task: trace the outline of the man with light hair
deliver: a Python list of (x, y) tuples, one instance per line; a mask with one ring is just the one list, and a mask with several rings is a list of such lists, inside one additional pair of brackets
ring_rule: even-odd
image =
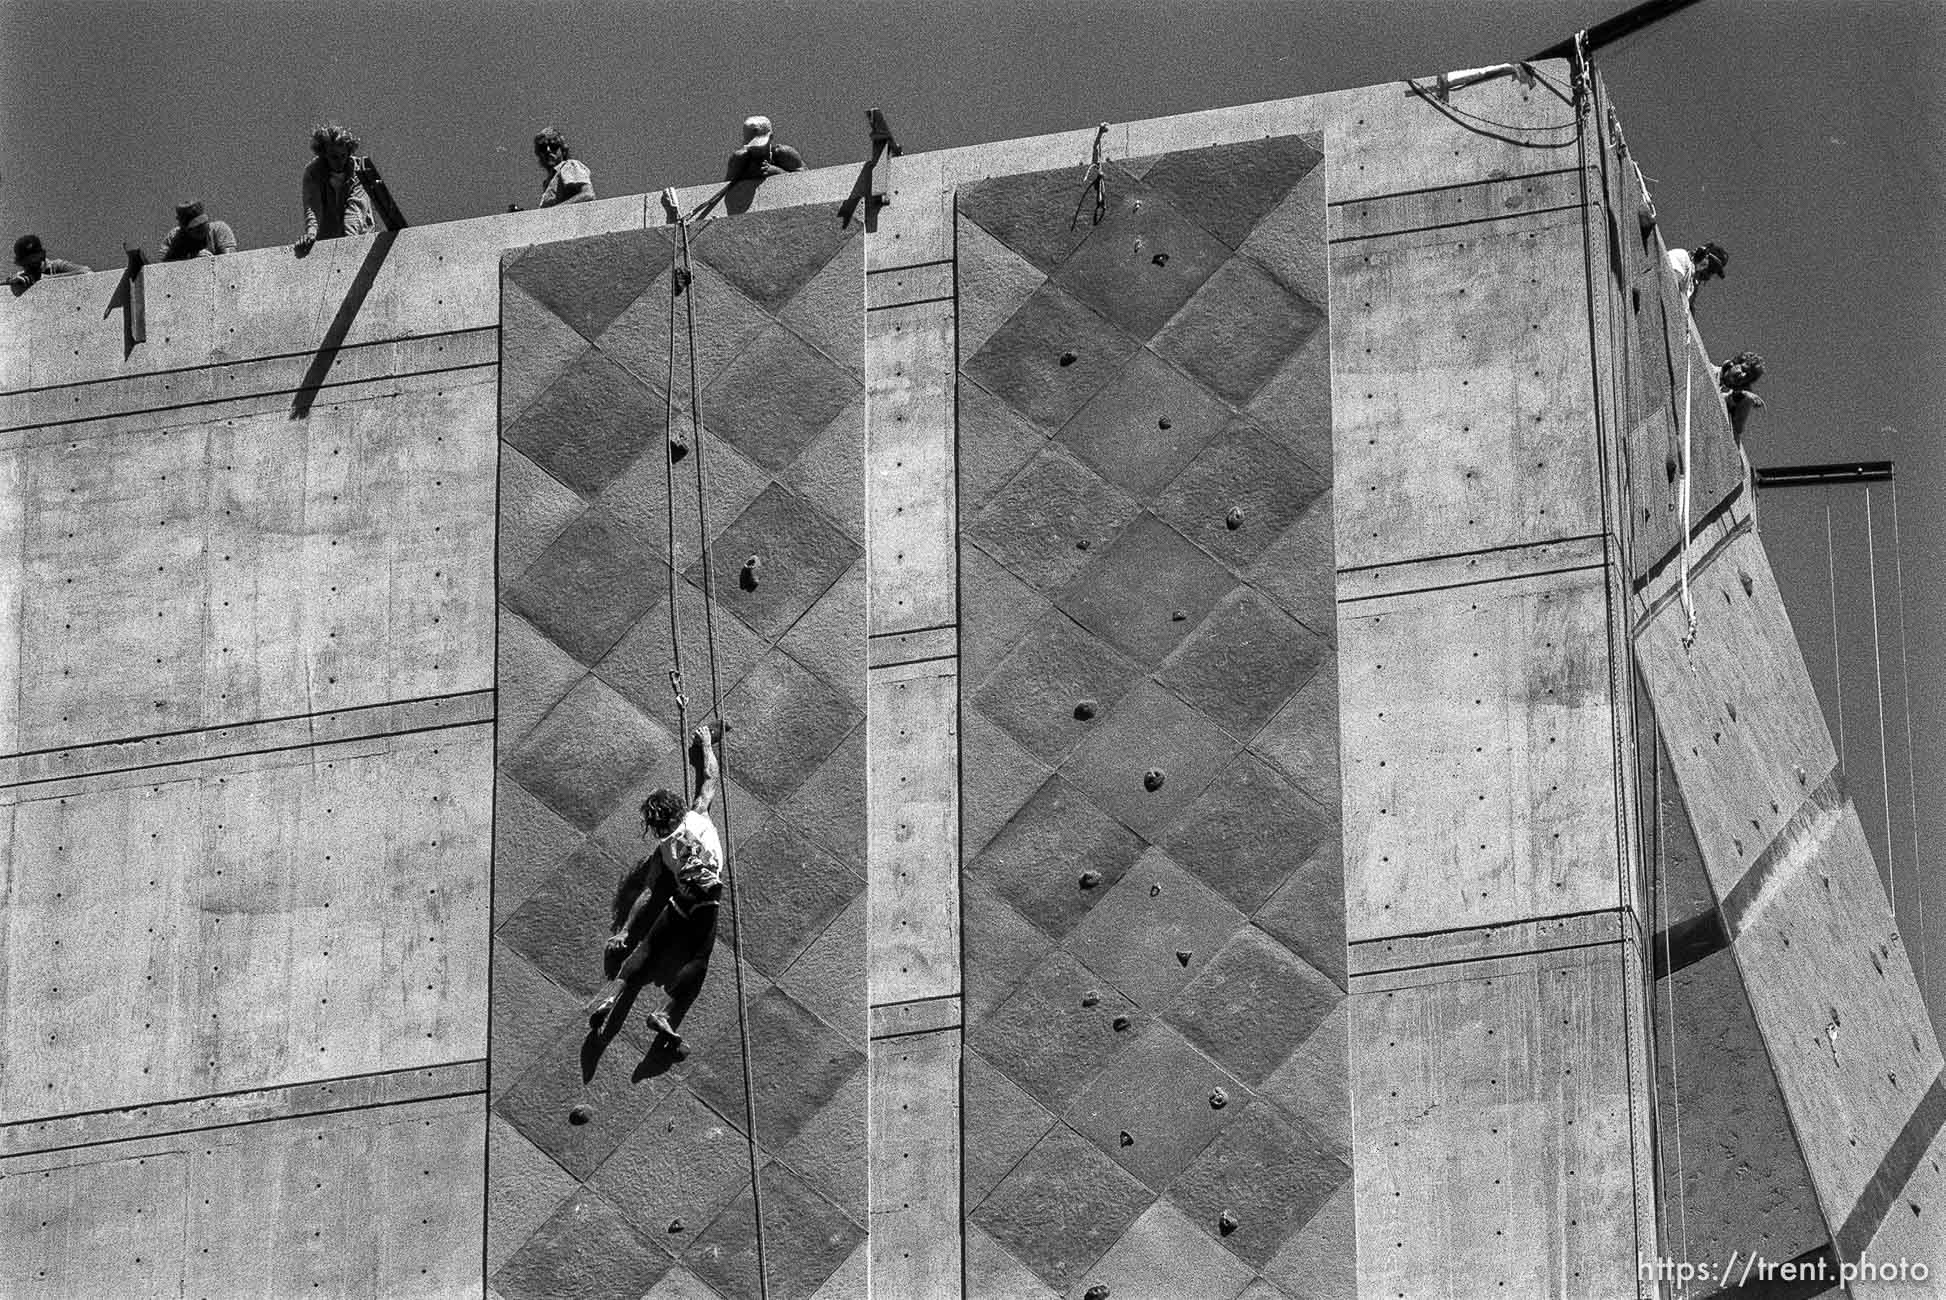
[(774, 141), (772, 123), (767, 116), (758, 115), (746, 118), (742, 128), (744, 145), (729, 156), (725, 180), (732, 183), (744, 180), (758, 180), (781, 173), (801, 171), (806, 164), (795, 148)]
[(1674, 249), (1667, 252), (1667, 261), (1677, 281), (1684, 304), (1693, 311), (1695, 297), (1701, 285), (1714, 278), (1721, 278), (1726, 274), (1727, 252), (1720, 243), (1710, 241), (1692, 250)]

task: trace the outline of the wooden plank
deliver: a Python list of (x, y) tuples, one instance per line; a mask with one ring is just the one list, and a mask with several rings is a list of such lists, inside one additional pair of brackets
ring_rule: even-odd
[(4, 983), (0, 983), (1, 1121), (9, 1122), (481, 1058), (485, 1049), (491, 727), (476, 726), (364, 743), (364, 752), (313, 751), (199, 763), (16, 801), (0, 815)]
[(1594, 420), (1580, 215), (1552, 214), (1450, 232), (1416, 247), (1382, 239), (1333, 246), (1332, 329), (1338, 564), (1348, 568), (1594, 535), (1602, 529), (1602, 497)]
[(1599, 569), (1485, 585), (1416, 593), (1341, 606), (1339, 664), (1348, 937), (1351, 942), (1612, 909), (1619, 904), (1620, 873), (1605, 600)]
[(926, 1300), (959, 1296), (962, 1271), (959, 1205), (960, 1165), (960, 1032), (952, 1029), (871, 1043), (871, 1294)]
[(887, 309), (869, 315), (866, 341), (867, 408), (869, 632), (873, 635), (938, 626), (953, 621), (956, 583), (956, 510), (953, 304), (949, 301)]
[(1360, 1292), (1368, 1295), (1636, 1297), (1637, 1184), (1649, 1175), (1632, 1167), (1628, 1134), (1631, 1123), (1622, 952), (1614, 945), (1567, 954), (1536, 968), (1374, 993), (1352, 992), (1354, 1166)]
[(889, 679), (874, 671), (869, 680), (867, 718), (869, 857), (868, 892), (868, 963), (870, 998), (874, 1005), (959, 994), (957, 671), (952, 669)]

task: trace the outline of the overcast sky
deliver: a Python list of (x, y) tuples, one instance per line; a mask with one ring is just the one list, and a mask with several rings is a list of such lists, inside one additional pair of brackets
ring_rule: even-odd
[[(863, 109), (881, 105), (908, 148), (943, 147), (1347, 87), (1518, 58), (1626, 7), (1626, 0), (1277, 1), (945, 0), (667, 0), (294, 3), (290, 0), (0, 0), (0, 232), (39, 231), (53, 252), (104, 267), (119, 265), (124, 240), (153, 245), (171, 224), (171, 202), (198, 195), (252, 247), (289, 241), (299, 232), (298, 181), (311, 122), (336, 116), (361, 134), (414, 222), (456, 219), (532, 203), (541, 178), (530, 157), (532, 132), (551, 123), (565, 132), (607, 196), (715, 180), (743, 115), (767, 111), (814, 165), (863, 159)], [(1939, 598), (1946, 553), (1946, 457), (1941, 450), (1946, 269), (1946, 7), (1920, 0), (1705, 0), (1598, 57), (1634, 152), (1652, 179), (1667, 236), (1686, 244), (1717, 237), (1733, 252), (1728, 282), (1709, 287), (1700, 316), (1714, 354), (1754, 347), (1771, 365), (1750, 443), (1759, 465), (1895, 459), (1901, 549), (1892, 547), (1893, 491), (1872, 491), (1877, 550), (1868, 553), (1863, 489), (1771, 495), (1763, 528), (1812, 670), (1831, 708), (1842, 675), (1848, 781), (1883, 864), (1888, 820), (1902, 925), (1916, 953), (1923, 929), (1936, 1017), (1946, 1006), (1946, 883), (1933, 871), (1946, 818), (1936, 774), (1946, 769), (1946, 613)], [(1834, 672), (1825, 538), (1830, 509), (1839, 654)], [(1905, 760), (1905, 665), (1909, 662), (1917, 765)], [(1870, 570), (1875, 556), (1880, 637), (1874, 658)], [(1901, 577), (1910, 629), (1902, 639), (1895, 587)], [(1880, 767), (1879, 697), (1888, 718)]]

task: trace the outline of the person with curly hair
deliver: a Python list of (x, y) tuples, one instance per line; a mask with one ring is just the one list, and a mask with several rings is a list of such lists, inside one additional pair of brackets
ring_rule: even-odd
[(539, 201), (540, 208), (592, 201), (596, 196), (593, 188), (591, 172), (585, 163), (575, 157), (561, 132), (551, 126), (534, 136), (534, 151), (537, 162), (547, 176)]
[(305, 231), (294, 247), (302, 255), (318, 240), (372, 232), (380, 228), (374, 200), (364, 181), (368, 160), (356, 155), (360, 142), (349, 130), (334, 122), (326, 122), (312, 129), (311, 148), (316, 157), (307, 165), (301, 180)]

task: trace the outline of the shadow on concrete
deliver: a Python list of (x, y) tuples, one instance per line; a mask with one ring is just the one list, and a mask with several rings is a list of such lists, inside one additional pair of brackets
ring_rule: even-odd
[(329, 327), (304, 375), (300, 380), (291, 407), (290, 418), (296, 420), (307, 419), (317, 395), (397, 236), (397, 231), (386, 231), (375, 235)]

